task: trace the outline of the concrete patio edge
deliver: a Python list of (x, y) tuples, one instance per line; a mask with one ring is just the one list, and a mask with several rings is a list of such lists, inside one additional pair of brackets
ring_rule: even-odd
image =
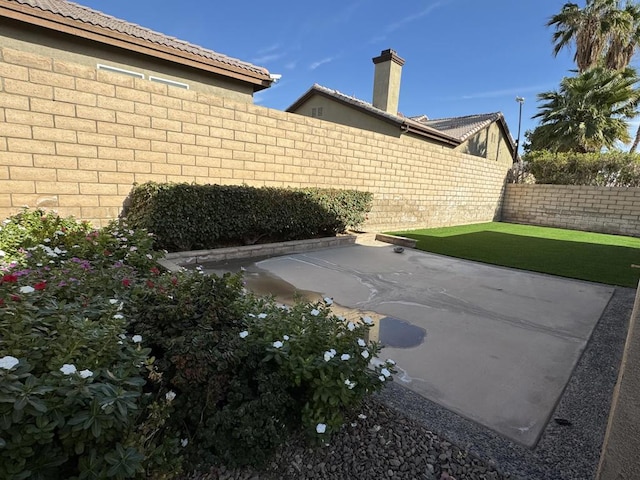
[(415, 248), (416, 240), (405, 237), (399, 236), (380, 233), (375, 234), (375, 240), (387, 243), (401, 246), (409, 248)]
[(640, 288), (636, 294), (634, 306), (630, 321), (624, 352), (617, 383), (613, 395), (612, 404), (596, 479), (601, 480), (636, 479), (640, 477), (640, 461), (637, 454), (640, 450), (640, 326), (638, 318), (640, 314)]
[(320, 238), (273, 243), (203, 250), (167, 253), (164, 260), (168, 261), (160, 264), (167, 267), (169, 263), (181, 266), (190, 266), (202, 264), (219, 262), (228, 260), (283, 255), (327, 248), (339, 247), (354, 244), (357, 236), (348, 234), (334, 237), (324, 237)]

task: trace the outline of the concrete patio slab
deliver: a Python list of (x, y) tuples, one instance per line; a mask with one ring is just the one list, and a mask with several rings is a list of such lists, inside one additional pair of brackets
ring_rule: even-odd
[(378, 326), (371, 332), (374, 337), (382, 332), (381, 342), (385, 343), (385, 321), (412, 325), (425, 334), (422, 342), (410, 348), (386, 347), (381, 354), (396, 360), (400, 371), (397, 380), (415, 392), (457, 413), (528, 447), (535, 446), (596, 324), (614, 291), (613, 287), (486, 265), (407, 249), (401, 254), (393, 253), (393, 246), (371, 241), (369, 245), (356, 245), (261, 260), (247, 269), (250, 275), (276, 277), (300, 290), (333, 297), (336, 304), (358, 312), (372, 312)]

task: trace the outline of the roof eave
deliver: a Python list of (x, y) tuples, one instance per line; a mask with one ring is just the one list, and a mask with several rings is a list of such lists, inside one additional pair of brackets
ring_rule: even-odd
[(251, 84), (255, 92), (269, 87), (273, 82), (267, 70), (263, 72), (253, 72), (185, 52), (165, 47), (117, 32), (88, 24), (80, 23), (52, 13), (17, 4), (0, 3), (0, 17), (4, 17), (36, 26), (64, 33), (142, 54), (151, 56), (200, 70), (228, 77)]
[(417, 125), (413, 125), (405, 122), (403, 126), (404, 128), (403, 130), (409, 133), (412, 133), (429, 138), (449, 146), (455, 147), (461, 144), (461, 142), (455, 138), (442, 133), (438, 132), (433, 129), (428, 129), (422, 128)]
[(356, 103), (350, 102), (340, 97), (316, 88), (312, 87), (290, 106), (285, 110), (288, 112), (294, 112), (314, 95), (319, 95), (342, 104), (356, 109), (368, 115), (391, 124), (396, 125), (400, 127), (404, 123), (402, 119), (399, 118), (396, 120), (390, 117), (378, 114)]

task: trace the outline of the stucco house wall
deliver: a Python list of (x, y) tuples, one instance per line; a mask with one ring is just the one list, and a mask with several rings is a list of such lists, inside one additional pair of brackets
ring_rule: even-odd
[(390, 124), (382, 120), (378, 117), (365, 113), (326, 97), (319, 95), (315, 95), (295, 109), (295, 113), (309, 117), (314, 117), (323, 120), (383, 134), (398, 137), (400, 136), (401, 132), (398, 126)]
[(103, 64), (143, 74), (147, 78), (154, 76), (188, 84), (190, 89), (239, 101), (253, 102), (253, 90), (250, 85), (225, 79), (219, 76), (206, 75), (196, 70), (159, 59), (124, 51), (102, 44), (59, 33), (49, 32), (44, 36), (41, 29), (30, 28), (21, 23), (0, 17), (0, 44), (12, 49), (41, 55), (76, 64), (94, 68), (99, 64)]
[(473, 135), (458, 146), (455, 150), (465, 153), (501, 162), (512, 161), (512, 154), (507, 139), (507, 135), (501, 128), (496, 121), (484, 129)]

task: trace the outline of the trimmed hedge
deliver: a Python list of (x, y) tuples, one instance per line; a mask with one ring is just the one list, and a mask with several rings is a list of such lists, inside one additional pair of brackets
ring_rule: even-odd
[(169, 251), (182, 251), (333, 236), (350, 228), (355, 228), (362, 223), (371, 207), (372, 193), (351, 190), (317, 189), (291, 189), (226, 185), (166, 184), (150, 182), (134, 186), (129, 196), (128, 204), (123, 214), (133, 228), (143, 228), (155, 234), (155, 247)]
[(526, 155), (524, 159), (524, 173), (529, 173), (534, 176), (537, 184), (580, 185), (622, 187), (640, 187), (640, 154), (620, 152), (598, 153), (577, 153), (573, 152), (559, 153), (554, 153), (546, 151), (535, 151)]

